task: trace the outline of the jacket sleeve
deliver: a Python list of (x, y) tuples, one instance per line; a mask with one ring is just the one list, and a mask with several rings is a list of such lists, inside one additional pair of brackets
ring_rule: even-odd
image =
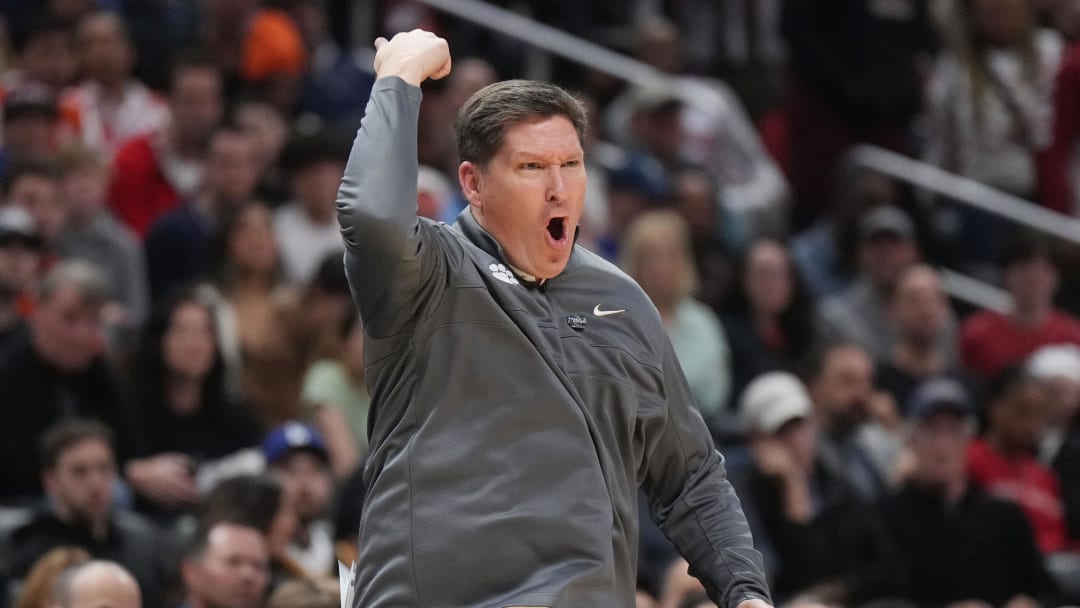
[(646, 449), (642, 487), (648, 497), (651, 516), (690, 564), (690, 573), (702, 582), (710, 598), (722, 608), (733, 608), (743, 601), (754, 598), (770, 601), (761, 554), (754, 549), (750, 531), (734, 489), (727, 479), (723, 457), (715, 448), (711, 437), (700, 415), (692, 407), (688, 386), (670, 344), (665, 342), (664, 375), (667, 417), (660, 426), (646, 430)]
[(374, 84), (364, 117), (349, 156), (336, 202), (338, 218), (345, 247), (345, 271), (367, 334), (376, 338), (397, 334), (408, 327), (428, 294), (422, 292), (431, 284), (428, 280), (443, 262), (436, 252), (435, 226), (417, 218), (417, 129), (422, 90), (396, 77), (385, 77)]

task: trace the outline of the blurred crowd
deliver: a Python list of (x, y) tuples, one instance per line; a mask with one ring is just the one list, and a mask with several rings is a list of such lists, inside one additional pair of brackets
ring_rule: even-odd
[[(334, 200), (373, 79), (370, 40), (354, 40), (347, 23), (367, 23), (380, 35), (422, 26), (450, 39), (455, 69), (446, 80), (425, 83), (419, 137), (418, 212), (449, 223), (466, 207), (458, 189), (453, 117), (469, 95), (497, 79), (544, 75), (575, 91), (592, 115), (586, 159), (590, 180), (578, 242), (605, 255), (640, 283), (661, 314), (699, 409), (723, 454), (767, 566), (777, 606), (1049, 606), (1080, 601), (1080, 250), (862, 167), (846, 153), (861, 142), (893, 150), (1071, 217), (1080, 213), (1080, 0), (663, 0), (511, 3), (517, 10), (682, 78), (679, 90), (631, 86), (574, 63), (544, 58), (515, 41), (407, 0), (355, 3), (326, 0), (6, 0), (0, 54), (0, 607), (123, 605), (229, 608), (338, 606), (337, 563), (356, 559), (369, 400), (364, 383), (363, 334), (344, 275)], [(711, 606), (642, 505), (638, 607), (671, 608)], [(981, 306), (949, 297), (943, 267), (998, 285), (1007, 296)]]

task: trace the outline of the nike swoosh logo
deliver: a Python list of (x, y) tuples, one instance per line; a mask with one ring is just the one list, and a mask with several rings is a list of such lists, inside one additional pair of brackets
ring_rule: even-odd
[(601, 310), (600, 306), (599, 304), (594, 307), (593, 312), (594, 316), (601, 317), (621, 313), (626, 312), (625, 309), (611, 310)]

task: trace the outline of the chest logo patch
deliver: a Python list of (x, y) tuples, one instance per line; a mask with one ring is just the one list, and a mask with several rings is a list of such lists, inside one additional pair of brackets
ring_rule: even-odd
[(593, 314), (598, 317), (602, 317), (622, 313), (627, 311), (624, 309), (602, 310), (600, 305), (598, 303), (593, 310)]
[(575, 330), (582, 330), (586, 327), (587, 321), (586, 317), (578, 314), (572, 314), (566, 317), (566, 321), (571, 328)]
[(488, 267), (494, 277), (502, 282), (513, 285), (518, 285), (519, 282), (512, 272), (507, 269), (504, 264), (497, 264), (493, 263)]

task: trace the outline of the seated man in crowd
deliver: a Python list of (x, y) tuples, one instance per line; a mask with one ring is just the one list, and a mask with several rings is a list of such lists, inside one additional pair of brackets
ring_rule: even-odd
[(990, 497), (969, 480), (964, 458), (975, 429), (975, 418), (970, 398), (963, 386), (950, 379), (933, 379), (920, 386), (913, 397), (908, 443), (913, 455), (913, 470), (899, 493), (884, 500), (881, 509), (899, 556), (894, 563), (903, 583), (897, 588), (905, 598), (923, 606), (941, 606), (959, 602), (987, 603), (994, 606), (1030, 606), (1031, 598), (1042, 599), (1055, 591), (1029, 525), (1016, 505)]
[(1000, 267), (1003, 274), (1005, 288), (1012, 300), (1012, 308), (1006, 315), (995, 311), (982, 311), (967, 318), (961, 326), (960, 337), (960, 355), (965, 368), (983, 380), (988, 380), (1008, 366), (1017, 364), (1042, 346), (1066, 343), (1080, 345), (1080, 320), (1054, 307), (1054, 297), (1058, 287), (1059, 276), (1050, 242), (1022, 233), (1006, 244), (1001, 254)]
[(123, 566), (110, 561), (91, 561), (86, 563), (73, 566), (63, 573), (58, 580), (52, 596), (52, 608), (141, 608), (142, 604), (139, 584)]
[(805, 381), (813, 403), (813, 416), (820, 429), (817, 453), (822, 465), (836, 477), (847, 480), (861, 500), (872, 501), (883, 495), (897, 474), (900, 450), (900, 444), (895, 432), (899, 417), (895, 403), (886, 395), (875, 391), (873, 386), (874, 364), (866, 350), (854, 343), (838, 342), (824, 345), (811, 354), (806, 370)]
[(265, 535), (257, 529), (242, 524), (221, 521), (201, 528), (183, 558), (180, 571), (186, 598), (181, 608), (258, 608), (262, 606), (270, 583), (270, 553)]
[(168, 577), (169, 560), (172, 556), (169, 544), (160, 532), (133, 513), (114, 510), (114, 488), (117, 478), (111, 431), (99, 422), (68, 418), (50, 429), (43, 438), (41, 448), (42, 478), (49, 501), (31, 514), (28, 521), (16, 527), (2, 543), (2, 553), (9, 572), (16, 579), (23, 578), (38, 559), (52, 549), (64, 546), (80, 547), (96, 558), (114, 560), (132, 572), (150, 606), (158, 606)]
[[(884, 530), (871, 504), (862, 498), (847, 477), (823, 464), (809, 393), (798, 378), (786, 372), (770, 372), (759, 377), (748, 385), (741, 399), (740, 410), (753, 458), (752, 469), (747, 476), (747, 488), (740, 494), (748, 504), (747, 511), (755, 513), (761, 520), (753, 531), (757, 542), (767, 542), (775, 553), (777, 570), (772, 585), (774, 596), (781, 600), (809, 592), (823, 601), (864, 602), (889, 589), (891, 549)], [(747, 518), (754, 525), (757, 518)]]
[(27, 313), (29, 294), (39, 276), (43, 243), (33, 220), (25, 210), (12, 206), (0, 208), (0, 351), (12, 336), (17, 335), (23, 321), (23, 315)]
[(1012, 367), (999, 373), (987, 389), (985, 408), (986, 429), (984, 435), (972, 443), (968, 451), (968, 472), (973, 483), (996, 497), (1014, 502), (1020, 506), (1027, 516), (1041, 550), (1047, 554), (1065, 549), (1066, 529), (1063, 503), (1058, 480), (1054, 472), (1038, 461), (1038, 450), (1046, 414), (1047, 394), (1043, 387), (1022, 368)]
[(332, 524), (328, 518), (333, 494), (333, 483), (329, 462), (329, 454), (323, 437), (313, 427), (296, 422), (289, 422), (270, 433), (263, 442), (263, 451), (270, 473), (280, 481), (284, 489), (291, 497), (297, 520), (296, 529), (285, 550), (294, 563), (311, 576), (328, 575), (335, 572), (336, 558)]
[(0, 501), (33, 501), (41, 495), (40, 467), (36, 454), (37, 441), (44, 431), (62, 417), (75, 416), (96, 419), (106, 424), (116, 436), (116, 454), (122, 463), (140, 452), (139, 439), (134, 432), (133, 414), (106, 362), (102, 309), (109, 296), (108, 285), (97, 268), (82, 262), (73, 261), (57, 264), (43, 281), (35, 308), (25, 329), (9, 340), (0, 354), (0, 459), (5, 464), (0, 470)]
[(886, 358), (879, 362), (875, 384), (891, 395), (903, 413), (914, 389), (925, 380), (945, 374), (960, 376), (955, 364), (956, 339), (954, 322), (940, 274), (928, 265), (916, 264), (905, 269), (898, 279), (888, 305), (890, 325), (894, 338), (892, 347)]

